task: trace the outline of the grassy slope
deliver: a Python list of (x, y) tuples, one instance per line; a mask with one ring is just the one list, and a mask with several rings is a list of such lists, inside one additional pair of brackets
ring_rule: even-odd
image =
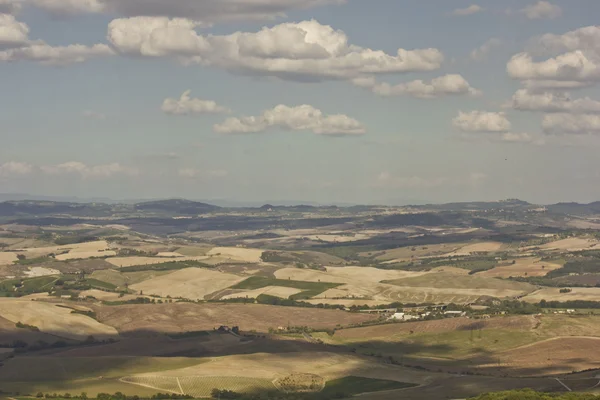
[(327, 395), (334, 396), (339, 393), (343, 393), (347, 396), (352, 396), (357, 394), (407, 388), (413, 387), (418, 385), (409, 383), (378, 379), (350, 376), (338, 379), (327, 381), (321, 394), (327, 396)]

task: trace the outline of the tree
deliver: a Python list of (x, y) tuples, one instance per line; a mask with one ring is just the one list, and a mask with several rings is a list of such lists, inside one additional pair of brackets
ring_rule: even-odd
[(38, 392), (36, 395), (37, 398), (43, 398), (44, 396), (45, 395), (41, 392)]
[(17, 257), (17, 258), (19, 261), (27, 259), (26, 258), (26, 256), (22, 254), (18, 254)]

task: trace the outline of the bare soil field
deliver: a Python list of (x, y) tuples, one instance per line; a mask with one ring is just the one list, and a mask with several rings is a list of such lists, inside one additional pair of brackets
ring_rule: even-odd
[(536, 303), (542, 300), (551, 301), (587, 300), (592, 301), (600, 301), (600, 288), (583, 288), (573, 287), (569, 293), (560, 293), (560, 288), (546, 288), (538, 290), (522, 298), (523, 301), (532, 302)]
[(79, 297), (84, 298), (89, 297), (93, 297), (99, 300), (104, 301), (125, 301), (132, 300), (141, 296), (135, 295), (130, 295), (132, 294), (122, 296), (118, 293), (101, 291), (101, 290), (92, 289), (90, 290), (83, 291), (79, 293)]
[(56, 275), (60, 274), (60, 271), (55, 269), (40, 267), (29, 267), (27, 272), (26, 270), (22, 273), (28, 277), (34, 277), (47, 276)]
[(293, 295), (302, 292), (303, 290), (294, 288), (274, 286), (268, 286), (262, 288), (251, 290), (246, 291), (242, 291), (224, 296), (223, 299), (240, 298), (248, 298), (252, 299), (257, 297), (262, 294), (265, 294), (282, 298), (288, 298)]
[(419, 384), (426, 382), (427, 374), (406, 368), (380, 363), (369, 358), (359, 356), (324, 352), (295, 352), (274, 354), (266, 353), (256, 353), (249, 355), (237, 355), (213, 358), (212, 362), (182, 369), (165, 371), (159, 375), (164, 376), (186, 377), (195, 376), (231, 376), (261, 378), (270, 380), (294, 373), (309, 373), (318, 375), (328, 380), (351, 375), (356, 376), (375, 377)]
[(367, 341), (373, 339), (380, 338), (384, 340), (393, 340), (398, 337), (404, 337), (416, 333), (437, 333), (450, 332), (462, 330), (467, 331), (474, 326), (480, 326), (484, 329), (499, 329), (530, 330), (536, 325), (536, 321), (534, 317), (530, 316), (517, 316), (513, 317), (501, 317), (482, 320), (475, 320), (467, 318), (451, 318), (439, 320), (412, 322), (390, 324), (356, 328), (344, 329), (336, 331), (334, 338), (344, 340), (356, 340)]
[(115, 327), (120, 333), (134, 333), (138, 331), (169, 332), (179, 332), (205, 330), (211, 330), (222, 325), (239, 326), (241, 330), (249, 331), (254, 329), (260, 332), (266, 332), (270, 327), (275, 329), (281, 326), (309, 326), (315, 328), (332, 328), (338, 325), (350, 325), (376, 319), (376, 316), (350, 313), (343, 311), (306, 308), (284, 307), (277, 307), (254, 304), (210, 304), (173, 303), (169, 304), (106, 306), (94, 306), (99, 322)]
[(16, 253), (10, 252), (0, 252), (0, 265), (9, 265), (18, 260), (17, 255)]
[[(522, 290), (499, 288), (494, 289), (492, 288), (444, 288), (401, 286), (386, 284), (372, 284), (368, 283), (362, 284), (355, 283), (343, 285), (336, 288), (330, 289), (312, 298), (321, 302), (325, 302), (321, 299), (351, 299), (355, 297), (380, 301), (383, 304), (394, 302), (415, 303), (455, 303), (460, 304), (471, 303), (484, 296), (503, 298), (520, 296), (525, 292)], [(334, 300), (328, 304), (338, 304)]]
[(507, 370), (511, 375), (528, 376), (562, 374), (600, 367), (600, 338), (574, 337), (558, 337), (514, 349), (498, 354), (500, 364), (492, 363), (482, 366), (482, 368), (501, 369)]
[(514, 260), (515, 264), (511, 265), (501, 266), (485, 271), (477, 273), (477, 276), (501, 278), (518, 277), (526, 277), (524, 276), (535, 277), (544, 276), (550, 271), (561, 268), (561, 265), (545, 261), (543, 261), (539, 258), (527, 257), (529, 258), (518, 258)]
[(483, 253), (496, 252), (502, 249), (504, 244), (500, 242), (483, 242), (479, 243), (469, 244), (454, 251), (444, 255), (445, 257), (454, 256), (466, 256), (470, 255), (474, 253)]
[(38, 301), (2, 298), (0, 301), (0, 316), (14, 323), (21, 322), (28, 325), (36, 326), (42, 332), (66, 338), (82, 340), (91, 335), (98, 339), (102, 339), (119, 336), (115, 328), (105, 325), (89, 317), (79, 314), (73, 314), (71, 309), (59, 307), (54, 304)]
[[(60, 246), (36, 247), (25, 246), (24, 244), (19, 244), (23, 247), (18, 251), (25, 254), (27, 254), (27, 258), (44, 256), (49, 254), (74, 253), (88, 253), (99, 252), (111, 249), (107, 241), (103, 240), (88, 242)], [(85, 257), (74, 257), (77, 258), (87, 258)]]
[(42, 332), (38, 332), (25, 329), (16, 328), (15, 323), (0, 316), (0, 344), (7, 345), (11, 345), (16, 340), (20, 340), (30, 344), (34, 344), (41, 340), (49, 343), (53, 343), (57, 341), (56, 337)]
[(55, 259), (62, 261), (66, 260), (81, 259), (93, 258), (108, 257), (116, 256), (117, 252), (110, 250), (104, 251), (78, 251), (74, 252), (72, 251), (68, 253), (56, 255)]
[(576, 251), (580, 250), (593, 249), (597, 247), (599, 243), (597, 239), (592, 239), (576, 237), (577, 238), (571, 238), (554, 241), (543, 245), (539, 246), (540, 249), (547, 250), (557, 250)]
[(175, 250), (176, 252), (185, 256), (197, 257), (198, 256), (203, 256), (207, 254), (213, 246), (207, 245), (203, 246), (199, 245), (197, 246), (187, 246), (179, 247)]
[(216, 256), (237, 261), (253, 263), (257, 263), (262, 262), (261, 255), (262, 257), (263, 250), (258, 249), (254, 249), (233, 247), (216, 247), (207, 252), (207, 255), (212, 256)]
[(98, 270), (93, 272), (90, 276), (91, 278), (110, 283), (118, 287), (122, 287), (126, 284), (131, 285), (138, 283), (157, 277), (172, 273), (172, 271), (147, 271), (129, 272), (125, 273), (112, 269), (107, 269), (103, 270)]
[(444, 244), (438, 244), (423, 246), (415, 246), (396, 248), (398, 249), (385, 250), (381, 255), (377, 252), (370, 252), (360, 253), (361, 256), (366, 257), (378, 254), (375, 260), (391, 263), (404, 261), (419, 257), (441, 255), (455, 251), (465, 245), (464, 243), (456, 244), (458, 243), (448, 243)]
[(176, 298), (180, 297), (188, 299), (203, 299), (208, 294), (222, 290), (234, 285), (246, 279), (246, 277), (230, 274), (220, 272), (202, 268), (188, 268), (150, 279), (149, 279), (131, 286), (131, 289), (148, 294), (158, 295), (162, 297), (170, 296)]

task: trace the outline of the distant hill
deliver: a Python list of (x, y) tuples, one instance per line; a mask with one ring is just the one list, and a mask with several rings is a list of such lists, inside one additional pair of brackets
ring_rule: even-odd
[(573, 202), (563, 203), (559, 203), (547, 206), (548, 211), (555, 213), (563, 214), (578, 215), (591, 215), (600, 214), (600, 201), (596, 201), (588, 204), (582, 204)]
[(148, 202), (138, 203), (134, 205), (134, 210), (142, 212), (164, 213), (182, 215), (195, 215), (207, 213), (222, 209), (220, 207), (205, 203), (192, 201), (181, 199), (171, 199), (167, 200), (151, 201)]

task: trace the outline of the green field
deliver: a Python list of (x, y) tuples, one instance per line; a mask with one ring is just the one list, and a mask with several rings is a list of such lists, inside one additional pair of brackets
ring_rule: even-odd
[(269, 286), (275, 286), (295, 288), (303, 291), (290, 297), (291, 300), (306, 299), (315, 296), (329, 289), (343, 285), (340, 283), (318, 282), (311, 282), (279, 279), (257, 276), (253, 276), (231, 287), (231, 289), (253, 290)]
[(199, 268), (205, 267), (206, 268), (213, 268), (209, 265), (198, 261), (190, 260), (185, 261), (176, 261), (153, 264), (143, 265), (138, 265), (126, 267), (123, 267), (119, 269), (122, 272), (129, 272), (152, 271), (173, 271), (188, 268), (194, 267)]
[(13, 279), (0, 282), (0, 296), (18, 296), (47, 291), (51, 289), (53, 284), (59, 279), (55, 276), (45, 276), (41, 277), (24, 279)]

